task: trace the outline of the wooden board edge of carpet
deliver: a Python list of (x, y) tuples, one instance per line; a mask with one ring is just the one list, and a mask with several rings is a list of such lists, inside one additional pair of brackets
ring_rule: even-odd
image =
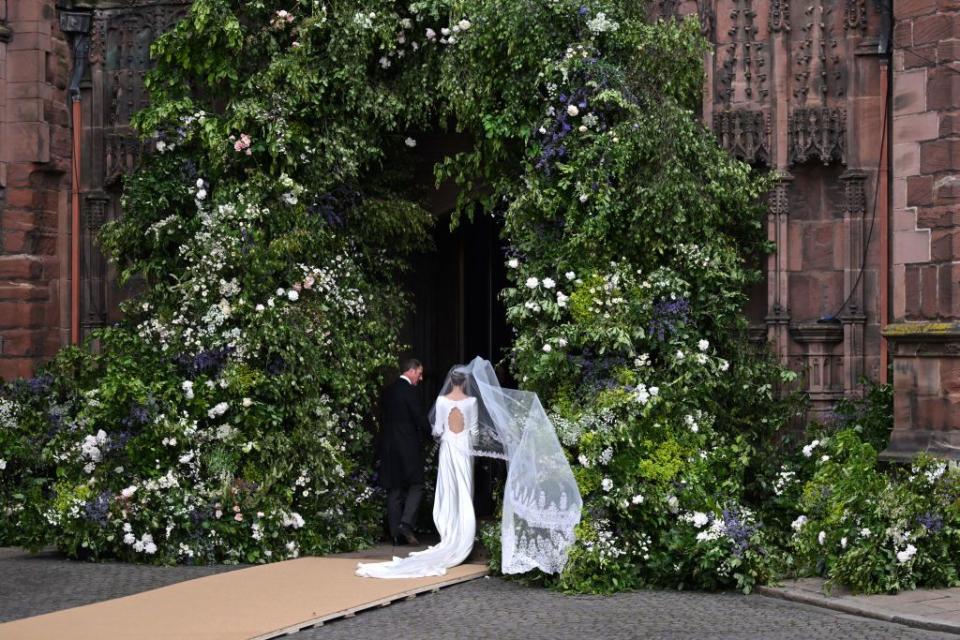
[(481, 572), (473, 573), (440, 582), (405, 590), (356, 606), (329, 613), (319, 617), (306, 620), (284, 628), (272, 631), (251, 638), (248, 640), (271, 640), (296, 633), (314, 627), (321, 626), (330, 621), (342, 618), (352, 617), (359, 612), (384, 607), (399, 600), (412, 599), (419, 594), (430, 592), (436, 592), (443, 588), (481, 578), (489, 575), (489, 570), (485, 569)]

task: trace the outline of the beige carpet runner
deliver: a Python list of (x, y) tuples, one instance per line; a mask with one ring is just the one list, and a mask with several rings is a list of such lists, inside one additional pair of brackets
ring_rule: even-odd
[(310, 557), (244, 569), (192, 580), (138, 594), (15, 621), (0, 625), (0, 639), (5, 640), (214, 640), (265, 640), (407, 597), (486, 575), (486, 565), (468, 564), (453, 568), (443, 577), (387, 580), (355, 577), (353, 573), (358, 560), (354, 557)]

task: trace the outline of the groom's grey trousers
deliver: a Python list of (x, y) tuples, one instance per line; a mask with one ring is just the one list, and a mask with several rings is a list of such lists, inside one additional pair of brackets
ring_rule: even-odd
[(388, 522), (391, 536), (396, 537), (399, 533), (399, 527), (401, 523), (407, 525), (412, 531), (416, 522), (416, 517), (423, 491), (423, 484), (417, 484), (402, 488), (392, 488), (388, 490), (387, 501)]

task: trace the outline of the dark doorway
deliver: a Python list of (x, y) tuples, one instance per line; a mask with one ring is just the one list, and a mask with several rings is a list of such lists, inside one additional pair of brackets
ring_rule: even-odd
[[(487, 215), (477, 214), (472, 221), (462, 218), (459, 225), (451, 231), (449, 214), (438, 217), (433, 233), (435, 249), (416, 258), (407, 279), (408, 290), (414, 297), (401, 337), (402, 341), (411, 346), (410, 354), (424, 362), (424, 377), (419, 388), (424, 406), (432, 405), (450, 368), (456, 364), (470, 362), (476, 355), (490, 360), (496, 367), (505, 356), (510, 344), (504, 309), (499, 294), (507, 284), (500, 220)], [(479, 518), (491, 516), (495, 509), (493, 494), (497, 482), (504, 474), (502, 462), (478, 458), (475, 468), (475, 508)], [(501, 373), (506, 367), (498, 367), (502, 385), (513, 386)]]

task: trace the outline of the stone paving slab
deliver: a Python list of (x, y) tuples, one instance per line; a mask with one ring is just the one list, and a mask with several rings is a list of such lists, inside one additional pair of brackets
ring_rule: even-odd
[(817, 578), (807, 578), (787, 581), (777, 586), (757, 587), (757, 593), (852, 614), (923, 629), (960, 635), (960, 588), (919, 590), (892, 595), (856, 595), (840, 587), (825, 594), (824, 590), (825, 580)]

